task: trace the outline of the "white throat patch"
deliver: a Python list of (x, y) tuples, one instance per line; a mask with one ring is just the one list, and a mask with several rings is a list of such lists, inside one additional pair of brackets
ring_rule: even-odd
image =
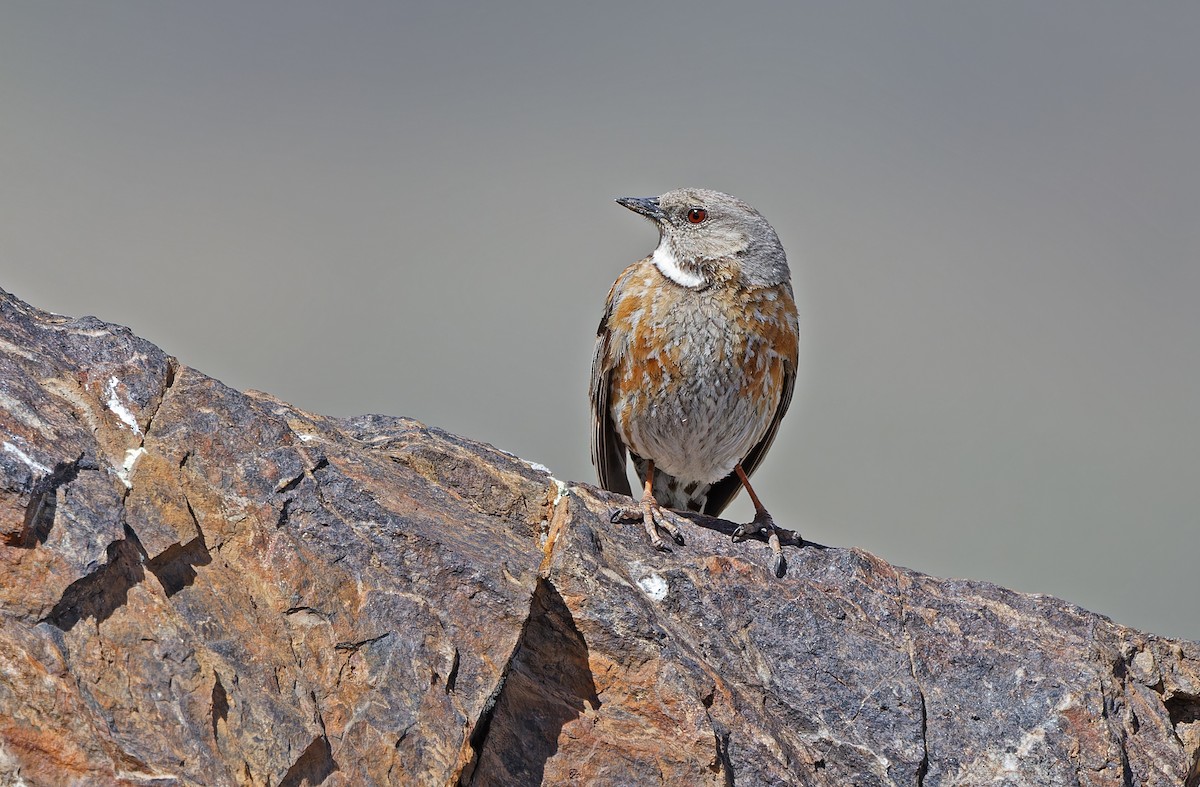
[(681, 286), (691, 288), (698, 287), (706, 282), (703, 277), (685, 270), (680, 265), (667, 243), (662, 242), (655, 250), (651, 258), (652, 263), (656, 266), (663, 275)]

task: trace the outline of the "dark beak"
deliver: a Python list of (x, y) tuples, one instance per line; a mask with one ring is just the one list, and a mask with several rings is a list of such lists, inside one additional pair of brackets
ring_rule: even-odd
[(658, 221), (666, 218), (659, 206), (659, 202), (657, 197), (622, 197), (615, 199), (615, 202), (633, 211), (653, 220)]

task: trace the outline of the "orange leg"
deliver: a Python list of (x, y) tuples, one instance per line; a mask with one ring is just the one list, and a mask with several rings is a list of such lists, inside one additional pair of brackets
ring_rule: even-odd
[(657, 533), (656, 527), (660, 527), (666, 531), (678, 545), (684, 545), (684, 540), (682, 534), (653, 495), (654, 462), (650, 459), (647, 463), (644, 491), (641, 501), (644, 526), (650, 537), (652, 546), (661, 551), (665, 551), (665, 545)]
[(747, 475), (739, 462), (734, 469), (751, 499), (756, 511), (754, 518), (748, 525), (739, 526), (733, 536), (735, 541), (740, 540), (750, 531), (763, 532), (768, 536), (768, 543), (772, 552), (772, 572), (777, 577), (783, 577), (786, 570), (786, 561), (783, 555), (778, 530), (771, 516), (761, 502), (750, 483)]
[(672, 521), (668, 512), (656, 500), (653, 495), (654, 464), (652, 460), (647, 462), (643, 493), (640, 503), (637, 507), (614, 511), (611, 519), (641, 520), (654, 548), (661, 551), (666, 551), (667, 547), (657, 531), (657, 527), (665, 530), (678, 545), (685, 545), (683, 536), (676, 524)]

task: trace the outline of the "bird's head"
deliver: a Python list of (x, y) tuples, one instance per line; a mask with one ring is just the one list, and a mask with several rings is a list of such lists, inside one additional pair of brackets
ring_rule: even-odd
[(774, 230), (762, 215), (749, 205), (730, 195), (706, 189), (685, 188), (670, 191), (658, 197), (627, 197), (616, 199), (617, 203), (650, 219), (660, 230), (660, 242), (651, 259), (663, 274), (681, 286), (700, 289), (719, 281), (738, 281), (752, 287), (772, 286), (788, 280), (790, 276), (785, 253)]

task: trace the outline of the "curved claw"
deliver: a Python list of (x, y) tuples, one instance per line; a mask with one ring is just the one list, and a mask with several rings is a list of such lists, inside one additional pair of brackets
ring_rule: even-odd
[(682, 546), (686, 545), (684, 537), (678, 527), (672, 520), (668, 511), (650, 497), (633, 506), (614, 508), (610, 510), (609, 519), (611, 523), (634, 522), (641, 521), (650, 539), (651, 545), (656, 550), (665, 552), (671, 551), (658, 532), (659, 528), (667, 533), (675, 544)]
[(771, 567), (773, 575), (777, 578), (782, 578), (786, 571), (786, 560), (783, 554), (778, 532), (772, 525), (770, 532), (768, 543), (772, 553), (772, 560)]
[(668, 533), (674, 542), (679, 545), (684, 545), (683, 537), (677, 526), (669, 517), (665, 509), (650, 495), (642, 498), (641, 504), (643, 515), (643, 524), (650, 537), (652, 546), (659, 551), (668, 551), (667, 547), (658, 534), (657, 529), (660, 528)]
[(633, 506), (615, 507), (610, 509), (609, 514), (609, 520), (611, 524), (616, 524), (641, 521), (643, 515), (642, 508), (638, 505)]
[(738, 543), (757, 537), (767, 540), (768, 530), (766, 527), (757, 526), (753, 522), (747, 525), (741, 525), (737, 526), (731, 535), (733, 542)]
[(771, 570), (773, 575), (777, 578), (782, 578), (786, 575), (787, 565), (786, 559), (782, 553), (774, 554), (771, 564)]
[(739, 543), (754, 537), (762, 537), (770, 547), (771, 553), (770, 569), (773, 576), (777, 578), (782, 578), (786, 575), (787, 562), (782, 551), (780, 533), (769, 513), (764, 509), (760, 509), (750, 523), (737, 526), (732, 535), (732, 542)]

